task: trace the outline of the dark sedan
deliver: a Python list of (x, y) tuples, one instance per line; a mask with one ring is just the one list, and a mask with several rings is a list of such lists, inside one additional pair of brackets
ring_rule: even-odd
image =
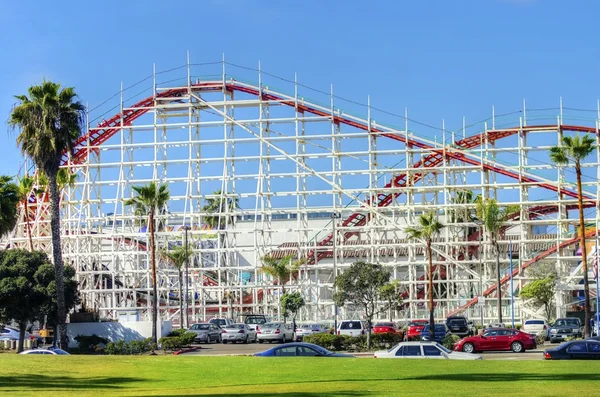
[(431, 337), (430, 329), (430, 325), (428, 324), (423, 327), (423, 329), (420, 334), (422, 340), (428, 341), (433, 340), (438, 342), (442, 342), (446, 336), (450, 333), (448, 329), (445, 324), (435, 324), (434, 333), (433, 337)]
[(563, 343), (557, 347), (544, 351), (544, 358), (550, 360), (596, 360), (600, 359), (600, 341), (587, 339), (585, 340), (577, 340)]
[(254, 354), (254, 356), (265, 357), (355, 357), (351, 355), (331, 352), (324, 348), (317, 345), (308, 343), (297, 342), (295, 343), (288, 343), (270, 349), (263, 352)]

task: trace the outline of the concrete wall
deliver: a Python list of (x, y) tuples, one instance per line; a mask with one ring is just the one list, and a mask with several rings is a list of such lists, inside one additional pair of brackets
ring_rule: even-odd
[[(152, 322), (149, 321), (141, 322), (99, 322), (77, 323), (69, 323), (67, 334), (69, 338), (69, 347), (72, 348), (78, 347), (78, 343), (73, 339), (78, 335), (90, 335), (94, 334), (108, 339), (113, 342), (124, 340), (127, 342), (134, 340), (141, 340), (152, 336)], [(162, 322), (157, 325), (157, 331), (158, 338), (168, 335), (172, 330), (172, 322)]]

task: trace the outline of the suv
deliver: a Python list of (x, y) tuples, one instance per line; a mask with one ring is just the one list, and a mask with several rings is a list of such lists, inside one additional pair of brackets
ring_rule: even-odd
[(235, 324), (233, 320), (229, 318), (214, 318), (209, 321), (209, 324), (213, 324), (217, 325), (222, 328), (223, 328), (227, 326), (233, 325)]
[(458, 316), (451, 316), (446, 319), (446, 325), (450, 332), (451, 333), (462, 337), (467, 336), (471, 336), (471, 331), (469, 327), (468, 321), (466, 317)]
[(367, 327), (364, 321), (358, 320), (342, 320), (339, 325), (337, 332), (338, 335), (359, 336), (367, 333)]
[(260, 327), (268, 322), (267, 318), (265, 315), (259, 314), (252, 314), (250, 315), (246, 315), (244, 321), (244, 323), (257, 332), (260, 331)]
[(550, 342), (553, 343), (564, 340), (568, 337), (582, 337), (581, 323), (579, 318), (573, 317), (568, 317), (566, 318), (558, 318), (550, 330)]

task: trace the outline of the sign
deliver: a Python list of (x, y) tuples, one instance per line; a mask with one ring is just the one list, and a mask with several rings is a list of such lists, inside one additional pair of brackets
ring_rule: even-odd
[(485, 297), (481, 296), (478, 296), (477, 299), (477, 303), (479, 306), (483, 306), (485, 303)]

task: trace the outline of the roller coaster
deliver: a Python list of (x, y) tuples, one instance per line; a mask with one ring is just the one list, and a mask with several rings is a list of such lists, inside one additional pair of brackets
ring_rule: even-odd
[[(403, 232), (424, 211), (435, 211), (446, 226), (434, 242), (434, 293), (437, 318), (459, 313), (491, 320), (497, 317), (495, 304), (482, 298), (496, 297), (495, 260), (485, 234), (470, 216), (475, 203), (461, 199), (465, 192), (497, 199), (501, 204), (518, 204), (521, 210), (510, 219), (501, 237), (501, 292), (505, 302), (532, 278), (532, 269), (550, 267), (561, 276), (556, 295), (556, 315), (582, 306), (572, 293), (582, 289), (581, 256), (576, 253), (580, 228), (576, 218), (577, 196), (573, 168), (553, 166), (547, 153), (566, 134), (598, 134), (599, 117), (595, 112), (564, 108), (524, 109), (453, 129), (439, 128), (411, 121), (406, 114), (397, 115), (298, 84), (297, 80), (285, 79), (225, 62), (190, 65), (169, 72), (187, 74), (158, 83), (159, 72), (153, 74), (150, 88), (141, 83), (118, 93), (119, 101), (90, 112), (88, 130), (76, 143), (73, 153), (65, 153), (61, 165), (77, 175), (76, 182), (61, 191), (61, 229), (65, 262), (76, 269), (84, 305), (113, 320), (126, 312), (142, 319), (149, 318), (151, 291), (147, 231), (124, 201), (133, 196), (132, 187), (154, 181), (168, 185), (172, 196), (165, 211), (158, 216), (157, 245), (164, 249), (184, 242), (184, 226), (189, 226), (189, 243), (193, 254), (185, 280), (189, 293), (180, 297), (177, 271), (164, 261), (158, 261), (159, 318), (178, 323), (180, 298), (186, 300), (192, 321), (255, 312), (278, 315), (281, 286), (261, 271), (263, 256), (304, 259), (298, 273), (287, 282), (286, 288), (301, 291), (308, 305), (300, 313), (301, 320), (332, 321), (334, 314), (333, 277), (358, 259), (385, 265), (399, 282), (404, 305), (394, 314), (399, 320), (424, 316), (427, 288), (423, 242), (407, 240)], [(47, 195), (32, 192), (15, 230), (1, 245), (26, 247), (30, 230), (35, 248), (51, 251)], [(585, 234), (592, 245), (598, 231), (599, 150), (584, 163), (584, 205), (586, 209)], [(204, 210), (208, 198), (237, 204), (223, 207), (218, 227), (207, 227), (206, 218), (216, 216)], [(518, 319), (539, 315), (534, 308), (518, 299), (514, 313)], [(339, 316), (360, 317), (360, 312), (349, 306)], [(509, 289), (509, 262), (513, 263), (514, 292)], [(398, 117), (405, 123), (402, 127), (391, 126)], [(504, 315), (510, 315), (511, 306), (504, 304)], [(516, 248), (508, 258), (509, 242)], [(147, 87), (125, 100), (138, 87)], [(366, 118), (352, 115), (366, 112)]]

